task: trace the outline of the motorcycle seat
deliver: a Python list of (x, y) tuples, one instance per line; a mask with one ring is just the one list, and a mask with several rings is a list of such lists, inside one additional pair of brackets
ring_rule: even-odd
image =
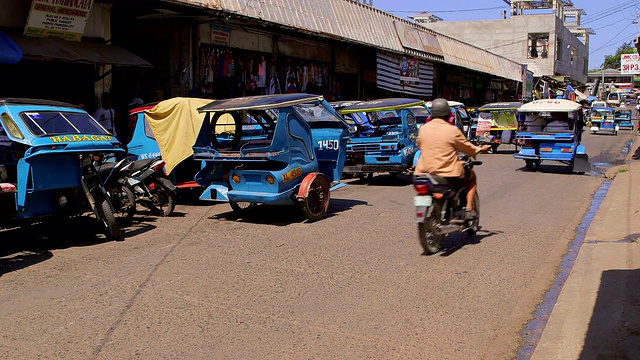
[(138, 160), (134, 162), (133, 166), (131, 169), (132, 172), (137, 171), (143, 168), (148, 167), (149, 164), (155, 160), (154, 158), (150, 158), (148, 159)]
[(103, 174), (101, 173), (111, 172), (113, 168), (114, 168), (116, 163), (114, 162), (108, 162), (98, 165), (96, 168), (98, 172), (98, 173)]

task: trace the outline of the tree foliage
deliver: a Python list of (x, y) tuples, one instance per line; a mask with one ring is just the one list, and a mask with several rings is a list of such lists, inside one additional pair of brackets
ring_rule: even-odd
[(606, 55), (605, 58), (603, 65), (602, 63), (602, 68), (605, 69), (609, 68), (616, 69), (620, 69), (621, 65), (621, 54), (629, 54), (634, 52), (634, 47), (631, 41), (627, 43), (623, 43), (620, 47), (618, 47), (615, 54), (611, 55)]

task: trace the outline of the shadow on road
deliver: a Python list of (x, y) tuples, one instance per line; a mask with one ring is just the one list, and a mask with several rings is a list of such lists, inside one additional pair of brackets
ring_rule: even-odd
[(639, 355), (638, 350), (640, 346), (640, 291), (640, 269), (633, 270), (607, 270), (602, 273), (600, 285), (585, 341), (581, 354), (579, 359), (637, 359)]
[(346, 179), (345, 183), (346, 182), (350, 184), (357, 185), (382, 186), (400, 186), (398, 187), (409, 185), (413, 183), (413, 177), (411, 173), (404, 174), (392, 175), (385, 173), (375, 173), (373, 177), (361, 179), (360, 178)]
[(632, 156), (631, 158), (634, 160), (640, 160), (640, 147), (638, 148), (637, 148), (635, 152)]
[[(51, 250), (63, 249), (74, 247), (90, 246), (111, 241), (104, 236), (99, 225), (93, 217), (81, 216), (76, 218), (42, 222), (9, 229), (0, 230), (0, 276), (47, 260), (53, 257)], [(155, 221), (155, 217), (144, 217), (136, 216), (131, 224), (121, 226), (125, 239), (138, 235), (157, 227), (148, 223)]]
[(480, 244), (484, 239), (492, 236), (503, 232), (499, 231), (489, 231), (480, 229), (475, 236), (470, 236), (466, 234), (458, 233), (452, 234), (446, 237), (443, 244), (442, 250), (439, 254), (442, 256), (449, 256), (453, 254), (465, 246), (469, 245), (473, 245)]
[[(300, 210), (297, 206), (271, 206), (260, 204), (246, 214), (241, 215), (232, 211), (219, 214), (210, 217), (209, 219), (252, 223), (259, 224), (281, 226), (285, 226), (296, 223), (300, 223), (306, 221)], [(368, 203), (364, 201), (348, 199), (337, 199), (331, 198), (329, 208), (324, 219), (331, 217), (360, 205), (367, 205)]]

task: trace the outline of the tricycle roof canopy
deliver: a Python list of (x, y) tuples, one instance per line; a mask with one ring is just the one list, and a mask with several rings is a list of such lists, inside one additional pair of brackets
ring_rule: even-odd
[(361, 102), (351, 106), (347, 106), (341, 109), (339, 113), (346, 114), (360, 112), (385, 111), (386, 110), (396, 110), (403, 109), (424, 104), (422, 100), (406, 98), (390, 98), (386, 99), (381, 99)]
[(581, 104), (569, 100), (561, 99), (542, 99), (540, 100), (536, 100), (522, 105), (518, 110), (518, 112), (539, 112), (543, 111), (556, 112), (572, 112), (581, 109)]
[(615, 111), (614, 108), (608, 107), (596, 107), (591, 109), (593, 110), (591, 111), (600, 111), (613, 112)]
[(301, 93), (296, 93), (292, 94), (281, 94), (267, 95), (243, 97), (219, 100), (214, 101), (207, 105), (198, 108), (198, 112), (224, 112), (242, 110), (265, 110), (292, 106), (307, 103), (319, 102), (323, 100), (323, 96)]
[(22, 98), (4, 98), (0, 100), (0, 105), (6, 105), (10, 104), (15, 105), (31, 105), (52, 106), (73, 108), (79, 108), (79, 106), (63, 102), (57, 101), (40, 99)]
[(489, 103), (482, 106), (477, 109), (479, 111), (487, 111), (508, 110), (515, 110), (519, 108), (523, 105), (521, 102), (498, 102), (496, 103)]

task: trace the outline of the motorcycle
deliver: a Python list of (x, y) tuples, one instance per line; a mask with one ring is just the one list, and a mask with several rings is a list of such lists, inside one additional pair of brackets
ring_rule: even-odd
[(98, 221), (104, 226), (106, 234), (113, 239), (120, 240), (122, 239), (119, 226), (117, 225), (114, 213), (114, 209), (106, 190), (101, 181), (97, 170), (92, 161), (92, 157), (88, 155), (81, 155), (81, 185), (91, 208), (95, 214)]
[(114, 209), (115, 218), (127, 223), (131, 222), (136, 210), (136, 198), (127, 181), (127, 177), (133, 164), (131, 160), (125, 158), (119, 161), (113, 162), (107, 162), (97, 165), (96, 168), (109, 197)]
[(149, 209), (154, 215), (161, 216), (169, 216), (173, 211), (175, 207), (175, 194), (176, 186), (172, 183), (163, 170), (165, 163), (160, 156), (155, 158), (140, 160), (132, 162), (127, 177), (127, 182), (133, 191), (137, 203)]
[[(444, 238), (448, 233), (463, 232), (473, 236), (479, 230), (479, 218), (480, 212), (479, 197), (477, 191), (474, 197), (474, 209), (477, 215), (472, 219), (467, 219), (466, 209), (466, 202), (467, 188), (463, 187), (456, 191), (451, 189), (444, 178), (430, 174), (418, 175), (414, 180), (414, 187), (417, 193), (414, 200), (420, 242), (426, 254), (435, 254), (441, 250)], [(465, 170), (469, 171), (475, 166), (483, 163), (469, 157), (463, 157)]]

